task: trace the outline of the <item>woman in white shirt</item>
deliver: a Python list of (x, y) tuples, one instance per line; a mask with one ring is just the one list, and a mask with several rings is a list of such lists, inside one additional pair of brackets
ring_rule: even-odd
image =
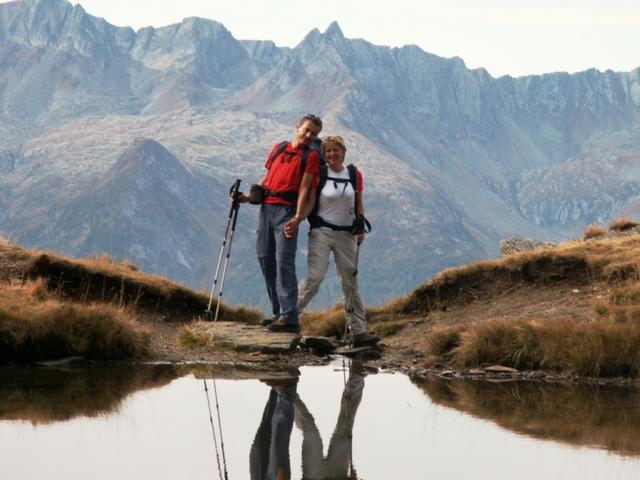
[(299, 284), (298, 311), (302, 311), (317, 292), (328, 268), (330, 252), (333, 252), (337, 272), (343, 289), (345, 309), (354, 347), (376, 345), (380, 338), (367, 332), (366, 312), (358, 290), (357, 277), (357, 251), (365, 236), (361, 228), (357, 228), (354, 234), (354, 221), (362, 222), (364, 211), (362, 196), (363, 186), (363, 178), (361, 172), (351, 165), (345, 167), (344, 162), (347, 149), (344, 140), (339, 136), (327, 136), (322, 143), (322, 151), (327, 165), (321, 168), (316, 204), (309, 218), (311, 226), (308, 249), (308, 276)]

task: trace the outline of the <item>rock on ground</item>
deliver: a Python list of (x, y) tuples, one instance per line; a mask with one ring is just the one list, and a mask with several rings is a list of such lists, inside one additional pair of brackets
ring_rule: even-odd
[(511, 237), (513, 238), (505, 239), (500, 241), (500, 250), (503, 255), (509, 255), (514, 253), (528, 251), (540, 248), (550, 248), (557, 245), (551, 242), (547, 242), (528, 238), (516, 237)]
[(210, 346), (230, 349), (240, 351), (269, 353), (290, 352), (296, 348), (300, 338), (299, 334), (289, 333), (276, 333), (268, 331), (265, 327), (250, 325), (238, 322), (208, 322), (202, 324), (199, 328), (200, 332), (211, 336)]

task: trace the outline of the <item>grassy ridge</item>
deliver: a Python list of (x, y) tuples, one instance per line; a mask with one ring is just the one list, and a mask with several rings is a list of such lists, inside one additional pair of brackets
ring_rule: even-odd
[(47, 290), (44, 280), (39, 279), (24, 284), (4, 286), (0, 291), (0, 361), (32, 361), (73, 356), (81, 356), (88, 359), (99, 360), (118, 360), (130, 358), (140, 358), (148, 355), (149, 338), (147, 333), (134, 319), (130, 311), (125, 308), (106, 304), (80, 303), (58, 300)]
[[(25, 275), (29, 278), (45, 278), (49, 288), (55, 290), (60, 295), (67, 298), (110, 303), (118, 305), (134, 305), (138, 309), (158, 314), (172, 321), (190, 321), (196, 316), (202, 315), (208, 304), (208, 296), (170, 281), (163, 277), (151, 275), (138, 271), (136, 267), (128, 263), (119, 263), (107, 256), (78, 260), (67, 259), (50, 253), (38, 253), (30, 257), (24, 266)], [(224, 320), (257, 323), (261, 317), (260, 313), (254, 309), (243, 307), (232, 307), (223, 302), (220, 308), (219, 320)]]
[[(152, 354), (149, 350), (150, 328), (143, 328), (139, 318), (186, 323), (203, 316), (208, 303), (208, 296), (172, 282), (162, 277), (145, 274), (129, 263), (121, 263), (108, 256), (77, 260), (64, 258), (54, 254), (27, 250), (3, 241), (0, 245), (0, 361), (35, 361), (76, 355), (95, 360), (115, 360), (146, 357)], [(257, 323), (262, 316), (257, 310), (244, 307), (233, 307), (221, 302), (219, 319), (253, 323)]]
[(520, 284), (547, 285), (562, 283), (582, 285), (597, 281), (617, 282), (640, 278), (640, 234), (589, 242), (581, 241), (571, 241), (549, 249), (536, 250), (514, 254), (498, 259), (479, 262), (445, 270), (415, 290), (408, 296), (397, 300), (385, 306), (380, 313), (426, 313), (448, 303), (459, 302), (465, 303)]
[[(479, 323), (433, 326), (427, 339), (427, 356), (430, 362), (459, 367), (472, 367), (489, 364), (500, 364), (520, 369), (540, 369), (568, 372), (590, 376), (628, 376), (635, 377), (640, 375), (640, 254), (640, 235), (604, 240), (596, 242), (575, 242), (562, 246), (556, 252), (540, 251), (517, 255), (489, 263), (485, 270), (481, 264), (447, 272), (428, 285), (419, 289), (399, 307), (412, 309), (442, 285), (462, 284), (464, 280), (477, 275), (477, 271), (491, 272), (496, 270), (525, 271), (528, 265), (560, 259), (561, 270), (568, 272), (583, 270), (585, 275), (579, 277), (565, 276), (562, 280), (584, 284), (604, 280), (612, 286), (608, 301), (600, 301), (594, 305), (593, 316), (582, 321), (559, 318), (546, 318), (512, 321), (502, 319)], [(568, 258), (576, 259), (577, 268), (566, 268)], [(547, 275), (538, 280), (543, 283), (549, 280)]]
[(640, 326), (636, 324), (620, 324), (608, 322), (578, 322), (566, 319), (538, 321), (516, 321), (496, 320), (468, 326), (433, 327), (428, 340), (430, 361), (461, 367), (471, 367), (490, 364), (499, 364), (523, 370), (535, 370), (540, 369), (575, 373), (580, 375), (600, 377), (615, 376), (638, 376), (640, 372)]

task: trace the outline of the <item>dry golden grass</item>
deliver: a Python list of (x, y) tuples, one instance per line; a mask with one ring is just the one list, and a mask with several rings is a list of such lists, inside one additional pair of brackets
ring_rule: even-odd
[(629, 282), (611, 290), (608, 304), (599, 303), (594, 306), (594, 320), (581, 322), (569, 319), (536, 321), (519, 321), (497, 320), (484, 323), (433, 327), (428, 338), (428, 358), (431, 363), (444, 363), (460, 367), (474, 367), (490, 364), (501, 364), (524, 370), (539, 369), (562, 371), (592, 376), (639, 376), (640, 370), (640, 283)]
[(345, 323), (345, 314), (342, 304), (335, 304), (331, 310), (318, 312), (306, 312), (301, 316), (300, 321), (301, 328), (304, 334), (312, 336), (342, 337), (344, 335)]
[(632, 229), (639, 226), (640, 224), (634, 220), (630, 218), (625, 217), (621, 217), (613, 220), (609, 226), (609, 230), (619, 232), (624, 232)]
[(628, 282), (628, 283), (612, 290), (609, 296), (609, 303), (613, 305), (640, 305), (640, 282)]
[(428, 344), (429, 353), (433, 361), (435, 362), (450, 361), (452, 352), (460, 345), (461, 339), (461, 335), (464, 329), (459, 326), (443, 325), (436, 325), (431, 330), (428, 337)]
[(591, 225), (586, 227), (583, 233), (583, 239), (586, 240), (606, 236), (607, 232), (604, 228), (596, 225)]
[[(582, 375), (601, 377), (622, 375), (627, 376), (637, 376), (640, 372), (640, 324), (605, 322), (578, 322), (569, 320), (543, 321), (516, 321), (496, 320), (488, 322), (465, 326), (451, 327), (442, 338), (449, 339), (448, 343), (441, 340), (433, 340), (434, 350), (430, 353), (432, 361), (454, 365), (458, 367), (474, 367), (492, 364), (498, 364), (525, 370), (540, 369), (574, 373)], [(452, 347), (447, 349), (442, 346)]]
[(180, 334), (179, 339), (182, 345), (189, 348), (203, 348), (211, 344), (213, 340), (212, 334), (203, 332), (198, 328), (198, 322), (195, 322), (182, 328)]
[[(8, 243), (0, 251), (0, 360), (29, 361), (75, 355), (96, 359), (136, 358), (146, 354), (150, 343), (135, 318), (160, 319), (171, 322), (189, 322), (204, 315), (209, 301), (208, 296), (172, 282), (165, 278), (146, 274), (130, 263), (120, 262), (108, 254), (86, 259), (69, 259), (47, 252), (31, 251)], [(262, 315), (257, 309), (230, 306), (222, 301), (218, 320), (258, 323)]]
[(98, 360), (114, 360), (145, 357), (148, 353), (148, 335), (133, 319), (126, 309), (104, 304), (82, 304), (58, 300), (45, 288), (43, 280), (39, 279), (22, 285), (14, 284), (0, 286), (0, 361), (31, 361), (76, 356)]

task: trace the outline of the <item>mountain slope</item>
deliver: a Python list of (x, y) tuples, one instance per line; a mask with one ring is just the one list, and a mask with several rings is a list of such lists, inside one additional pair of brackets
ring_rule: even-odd
[[(357, 163), (365, 174), (365, 203), (375, 229), (362, 248), (362, 289), (367, 303), (378, 303), (410, 289), (443, 268), (498, 254), (498, 241), (513, 234), (555, 240), (578, 234), (589, 222), (605, 222), (622, 212), (633, 214), (639, 212), (640, 178), (636, 162), (640, 149), (640, 69), (626, 73), (591, 71), (493, 79), (484, 69), (469, 70), (460, 58), (443, 59), (413, 46), (391, 48), (346, 38), (336, 22), (324, 32), (313, 30), (294, 48), (278, 48), (270, 41), (239, 41), (218, 21), (195, 18), (161, 28), (132, 29), (115, 27), (62, 0), (24, 0), (0, 6), (0, 230), (26, 245), (82, 255), (105, 250), (141, 263), (148, 271), (167, 274), (196, 287), (205, 287), (224, 228), (228, 185), (240, 177), (245, 188), (262, 177), (264, 159), (273, 143), (292, 137), (295, 123), (305, 112), (321, 114), (327, 134), (344, 134), (349, 148), (347, 162)], [(264, 302), (261, 288), (246, 287), (261, 282), (253, 249), (256, 209), (243, 206), (229, 283), (231, 298), (254, 304)], [(337, 281), (328, 279), (320, 300), (325, 306), (340, 296)], [(157, 146), (137, 138), (153, 139), (172, 153)], [(299, 256), (300, 275), (304, 272), (304, 255)], [(304, 234), (299, 241), (304, 254)]]

